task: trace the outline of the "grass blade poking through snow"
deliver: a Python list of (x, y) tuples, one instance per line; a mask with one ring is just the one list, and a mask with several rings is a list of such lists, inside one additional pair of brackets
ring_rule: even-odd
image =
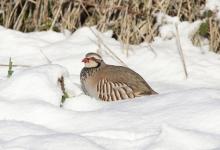
[(178, 25), (176, 24), (175, 23), (176, 32), (176, 36), (177, 44), (179, 51), (179, 52), (183, 66), (184, 70), (185, 78), (187, 79), (188, 78), (188, 74), (185, 61), (183, 51), (181, 46), (179, 33), (178, 29)]
[(61, 89), (63, 93), (61, 100), (60, 107), (62, 107), (64, 102), (65, 102), (66, 99), (69, 98), (69, 97), (65, 89), (64, 78), (62, 75), (58, 80), (59, 84), (60, 82)]
[(7, 77), (10, 78), (12, 75), (14, 71), (12, 69), (13, 63), (11, 59), (11, 56), (9, 60), (9, 66), (8, 64), (9, 69), (8, 67), (8, 73)]
[(101, 43), (108, 51), (109, 54), (110, 52), (113, 57), (114, 58), (120, 62), (121, 64), (122, 65), (126, 67), (128, 66), (113, 52), (103, 41), (99, 35), (94, 32), (92, 28), (89, 28), (93, 34), (97, 37), (98, 41), (101, 42)]

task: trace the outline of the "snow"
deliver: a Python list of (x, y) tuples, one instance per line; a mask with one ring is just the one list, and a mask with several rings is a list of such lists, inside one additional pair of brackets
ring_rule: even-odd
[(205, 9), (208, 10), (210, 10), (214, 12), (215, 14), (216, 19), (219, 20), (220, 20), (220, 10), (219, 12), (220, 8), (220, 1), (212, 0), (207, 0), (205, 5)]
[(62, 97), (62, 93), (61, 89), (57, 86), (58, 81), (57, 81), (60, 77), (65, 75), (66, 71), (64, 68), (58, 65), (42, 65), (44, 66), (34, 67), (30, 68), (32, 69), (27, 69), (20, 71), (15, 72), (15, 75), (1, 83), (0, 85), (0, 89), (1, 97), (2, 97), (8, 100), (13, 100), (18, 101), (16, 100), (31, 99), (37, 99), (41, 100), (46, 101), (55, 105), (59, 106), (60, 102), (60, 98)]
[[(215, 150), (220, 149), (220, 90), (219, 86), (220, 78), (220, 55), (210, 52), (207, 45), (198, 48), (192, 44), (190, 39), (202, 21), (197, 21), (193, 23), (181, 22), (175, 17), (170, 17), (161, 13), (157, 15), (160, 34), (152, 43), (142, 43), (138, 45), (130, 45), (128, 58), (124, 52), (122, 43), (113, 39), (111, 30), (101, 34), (94, 28), (82, 27), (72, 34), (70, 32), (58, 33), (51, 31), (41, 32), (23, 33), (0, 27), (0, 64), (7, 64), (11, 56), (13, 64), (20, 66), (12, 68), (14, 72), (11, 77), (7, 78), (8, 67), (0, 66), (0, 150), (67, 150), (71, 149), (84, 150), (164, 150)], [(101, 38), (106, 45), (128, 66), (139, 73), (159, 94), (157, 95), (140, 97), (133, 100), (127, 100), (115, 102), (103, 102), (85, 95), (81, 90), (79, 75), (83, 65), (81, 61), (87, 52), (95, 52), (99, 49), (106, 62), (110, 64), (122, 65), (103, 45), (99, 47), (97, 35)], [(178, 28), (189, 78), (186, 79), (176, 42), (176, 31), (175, 24)], [(61, 109), (60, 104), (63, 93), (58, 80), (63, 75), (65, 82), (65, 89), (69, 96), (64, 103)]]
[[(194, 34), (198, 31), (199, 27), (202, 22), (199, 20), (198, 20), (194, 22), (190, 23), (186, 21), (182, 22), (180, 22), (178, 17), (171, 17), (163, 13), (158, 13), (157, 15), (156, 13), (157, 20), (157, 24), (158, 26), (163, 25), (159, 28), (160, 36), (164, 39), (171, 39), (177, 35), (176, 26), (178, 27), (178, 31), (180, 34), (180, 39), (186, 41), (188, 40), (190, 44), (190, 40)], [(179, 32), (182, 31), (185, 30), (185, 32)]]
[(203, 149), (214, 149), (217, 147), (219, 147), (219, 143), (220, 137), (217, 135), (206, 134), (194, 131), (186, 130), (175, 128), (166, 125), (162, 127), (162, 130), (159, 136), (152, 145), (149, 146), (149, 149), (158, 150), (156, 149), (173, 150), (177, 150), (175, 149), (181, 150), (190, 149), (188, 150)]

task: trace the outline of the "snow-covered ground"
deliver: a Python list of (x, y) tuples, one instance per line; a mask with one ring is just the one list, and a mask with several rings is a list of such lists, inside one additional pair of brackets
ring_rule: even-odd
[[(14, 65), (19, 65), (19, 67), (13, 67), (14, 74), (8, 80), (7, 75), (8, 67), (0, 66), (0, 149), (5, 150), (117, 150), (220, 150), (220, 56), (208, 51), (208, 46), (198, 47), (193, 46), (190, 39), (192, 35), (198, 28), (200, 21), (192, 23), (184, 22), (179, 22), (178, 18), (170, 18), (161, 14), (158, 18), (158, 24), (166, 18), (166, 23), (160, 29), (160, 35), (152, 44), (143, 43), (139, 45), (130, 45), (128, 58), (122, 44), (111, 37), (112, 32), (100, 33), (93, 28), (84, 27), (71, 34), (67, 31), (60, 33), (49, 31), (45, 32), (23, 33), (0, 27), (0, 65), (8, 64), (10, 56)], [(83, 66), (82, 59), (87, 52), (96, 52), (99, 48), (106, 62), (110, 64), (121, 65), (119, 61), (112, 56), (93, 32), (95, 32), (112, 51), (131, 68), (143, 76), (143, 77), (160, 95), (140, 97), (133, 100), (129, 100), (114, 102), (102, 102), (84, 95), (80, 88), (79, 74)], [(184, 55), (189, 78), (185, 78), (183, 66), (175, 37), (176, 33), (175, 24), (177, 24), (180, 36), (180, 40)], [(63, 93), (57, 80), (64, 75), (66, 91), (70, 97), (65, 102), (62, 108), (59, 107)]]

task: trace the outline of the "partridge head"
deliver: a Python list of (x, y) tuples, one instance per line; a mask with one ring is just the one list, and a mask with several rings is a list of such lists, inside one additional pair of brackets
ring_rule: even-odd
[(83, 69), (81, 71), (80, 77), (82, 88), (85, 94), (95, 98), (100, 99), (104, 101), (113, 101), (132, 98), (147, 95), (157, 94), (147, 83), (139, 74), (129, 68), (121, 66), (119, 66), (109, 65), (105, 63), (100, 55), (96, 53), (87, 53), (85, 57), (82, 61), (85, 65)]

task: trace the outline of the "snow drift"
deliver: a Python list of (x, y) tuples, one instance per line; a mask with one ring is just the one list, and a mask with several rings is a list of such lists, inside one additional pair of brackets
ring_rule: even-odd
[[(107, 46), (131, 68), (140, 73), (147, 82), (160, 94), (152, 96), (146, 96), (129, 100), (106, 103), (84, 95), (80, 89), (79, 74), (83, 66), (81, 60), (87, 52), (93, 52), (100, 48), (97, 44), (98, 40), (92, 31), (86, 27), (80, 29), (71, 35), (66, 35), (50, 31), (46, 32), (22, 33), (0, 27), (1, 42), (0, 47), (0, 64), (7, 64), (11, 56), (14, 65), (24, 65), (28, 66), (13, 67), (14, 72), (11, 78), (7, 78), (7, 67), (0, 67), (0, 149), (9, 150), (40, 150), (66, 150), (71, 149), (84, 150), (99, 150), (103, 149), (116, 150), (126, 149), (149, 150), (181, 150), (220, 149), (220, 91), (219, 87), (220, 77), (220, 55), (209, 52), (207, 46), (201, 48), (193, 46), (190, 40), (191, 33), (197, 28), (200, 22), (192, 23), (181, 22), (168, 17), (169, 22), (160, 29), (161, 35), (151, 45), (144, 43), (137, 45), (130, 45), (129, 56), (125, 55), (122, 49), (122, 44), (111, 37), (112, 32), (101, 33), (92, 28), (102, 39)], [(187, 70), (189, 75), (188, 79), (185, 78), (176, 43), (174, 26), (176, 22), (180, 30), (180, 39), (186, 61)], [(63, 93), (57, 80), (64, 75), (66, 90), (69, 96), (62, 108), (59, 107)], [(122, 65), (102, 45), (100, 50), (107, 63)]]

